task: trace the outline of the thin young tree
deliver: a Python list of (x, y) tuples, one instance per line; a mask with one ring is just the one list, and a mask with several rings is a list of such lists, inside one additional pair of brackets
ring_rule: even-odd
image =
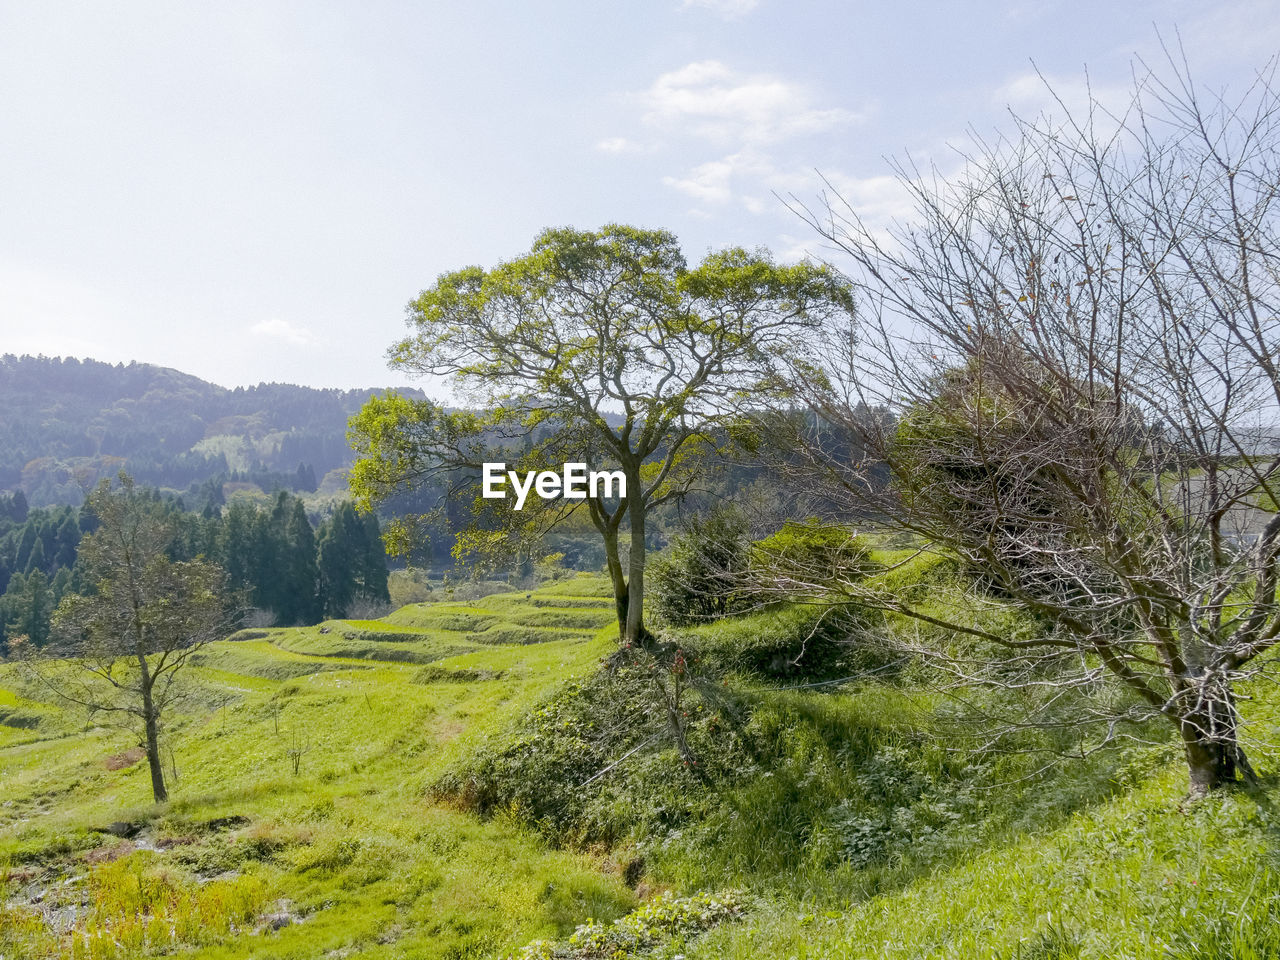
[[(1280, 106), (1271, 63), (1244, 92), (1217, 95), (1197, 88), (1183, 62), (1172, 57), (1164, 77), (1145, 70), (1121, 112), (1110, 111), (1094, 97), (1081, 109), (1056, 100), (1050, 115), (1014, 119), (1011, 138), (975, 145), (954, 177), (902, 164), (898, 179), (914, 201), (914, 215), (885, 231), (833, 193), (819, 208), (796, 207), (838, 251), (859, 295), (860, 325), (832, 332), (823, 358), (797, 378), (821, 420), (857, 437), (868, 458), (852, 463), (827, 456), (812, 433), (796, 435), (806, 463), (828, 480), (827, 491), (913, 535), (927, 548), (963, 558), (1001, 597), (1034, 615), (1043, 630), (1009, 637), (901, 598), (862, 596), (978, 640), (949, 661), (961, 674), (1003, 684), (1096, 691), (1106, 677), (1127, 691), (1119, 709), (1092, 707), (1111, 724), (1162, 718), (1182, 743), (1194, 796), (1252, 773), (1242, 742), (1237, 696), (1241, 682), (1260, 672), (1280, 634), (1280, 443)], [(873, 461), (891, 482), (867, 482)], [(804, 577), (791, 571), (793, 589), (805, 590)]]
[[(392, 395), (372, 399), (352, 422), (351, 439), (360, 457), (352, 472), (352, 489), (366, 507), (403, 487), (441, 476), (460, 476), (488, 524), (463, 536), (463, 546), (526, 543), (574, 510), (585, 510), (602, 539), (616, 602), (620, 641), (626, 646), (648, 643), (643, 617), (646, 521), (651, 511), (684, 495), (706, 466), (702, 456), (748, 408), (769, 402), (787, 391), (779, 375), (786, 358), (812, 350), (811, 337), (824, 323), (852, 308), (848, 292), (834, 272), (811, 264), (778, 265), (766, 253), (732, 249), (708, 255), (697, 267), (689, 268), (674, 235), (613, 224), (595, 232), (551, 228), (540, 235), (527, 254), (487, 271), (475, 266), (442, 276), (408, 306), (411, 335), (390, 350), (392, 366), (414, 374), (441, 377), (479, 412), (449, 412), (432, 403)], [(585, 462), (593, 469), (619, 469), (625, 478), (626, 497), (610, 496), (603, 486), (583, 499), (543, 502), (532, 496), (520, 512), (505, 501), (480, 501), (476, 469), (489, 460), (515, 460), (519, 469), (557, 468), (564, 462)], [(405, 546), (405, 526), (390, 530), (391, 542)]]
[(168, 556), (176, 531), (173, 516), (163, 503), (135, 487), (131, 478), (122, 473), (117, 489), (104, 480), (87, 499), (100, 524), (80, 542), (80, 561), (93, 592), (65, 597), (54, 614), (57, 642), (49, 652), (59, 660), (38, 664), (38, 676), (61, 697), (87, 708), (91, 713), (116, 716), (137, 732), (148, 759), (154, 800), (159, 803), (168, 799), (160, 748), (162, 725), (179, 693), (182, 672), (203, 645), (228, 634), (234, 622), (223, 569), (201, 558), (179, 563)]

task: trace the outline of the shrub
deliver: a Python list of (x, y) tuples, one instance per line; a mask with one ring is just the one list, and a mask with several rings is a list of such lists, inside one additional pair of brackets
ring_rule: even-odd
[(831, 606), (778, 604), (765, 610), (678, 632), (680, 640), (693, 646), (715, 667), (771, 678), (818, 679), (873, 670), (884, 673), (901, 660), (901, 654), (877, 626), (872, 614), (850, 605)]
[(703, 893), (689, 897), (677, 897), (669, 892), (662, 893), (628, 915), (610, 923), (591, 920), (577, 928), (567, 942), (560, 944), (538, 941), (530, 944), (511, 960), (627, 960), (632, 957), (651, 956), (654, 949), (664, 943), (680, 938), (688, 938), (726, 921), (739, 919), (746, 909), (741, 895), (730, 891), (716, 895)]
[(616, 843), (641, 822), (669, 824), (687, 819), (691, 807), (706, 801), (705, 783), (731, 779), (745, 759), (744, 747), (721, 713), (693, 694), (683, 701), (686, 737), (700, 764), (701, 777), (686, 768), (671, 744), (665, 707), (655, 692), (652, 676), (645, 666), (628, 663), (569, 685), (534, 711), (512, 733), (494, 739), (444, 772), (433, 784), (434, 793), (486, 817), (505, 812), (533, 825), (555, 843)]
[(691, 520), (684, 532), (673, 538), (667, 549), (650, 563), (646, 572), (648, 610), (658, 624), (684, 627), (746, 610), (751, 600), (745, 581), (749, 556), (745, 521), (739, 512), (727, 510), (718, 510), (706, 518)]
[(865, 577), (874, 569), (868, 545), (849, 528), (811, 518), (802, 522), (787, 521), (779, 531), (750, 545), (750, 560), (754, 578), (763, 583), (796, 583), (819, 587), (827, 587)]
[(450, 668), (433, 665), (428, 665), (415, 672), (410, 682), (417, 684), (427, 684), (441, 682), (475, 682), (500, 679), (506, 671), (477, 668), (468, 668), (460, 667)]

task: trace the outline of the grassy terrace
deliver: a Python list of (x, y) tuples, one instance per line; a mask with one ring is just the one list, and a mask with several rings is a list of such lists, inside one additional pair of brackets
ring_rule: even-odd
[[(945, 737), (948, 702), (914, 665), (845, 686), (787, 689), (807, 678), (762, 674), (801, 637), (812, 654), (811, 609), (783, 606), (682, 631), (750, 716), (733, 736), (691, 700), (691, 737), (718, 770), (711, 785), (683, 775), (672, 747), (655, 742), (585, 788), (580, 785), (640, 741), (638, 685), (598, 676), (598, 661), (612, 650), (612, 608), (603, 579), (585, 577), (472, 602), (414, 604), (378, 621), (333, 621), (308, 628), (247, 632), (203, 650), (188, 701), (167, 730), (174, 802), (152, 808), (145, 763), (127, 733), (90, 725), (22, 684), (12, 667), (0, 667), (0, 958), (58, 957), (339, 958), (758, 958), (1258, 960), (1280, 956), (1280, 766), (1275, 690), (1257, 687), (1246, 711), (1262, 788), (1228, 790), (1197, 805), (1185, 804), (1186, 774), (1170, 746), (1133, 745), (1044, 771), (1040, 755), (991, 754)], [(951, 609), (967, 600), (951, 566), (919, 557), (886, 575), (886, 585)], [(438, 784), (467, 774), (487, 777), (488, 817), (439, 796)], [(989, 629), (1027, 630), (1015, 613), (992, 602), (972, 611)], [(850, 661), (816, 661), (814, 677), (850, 671)], [(878, 628), (901, 635), (917, 627), (890, 617)], [(673, 903), (663, 891), (706, 896)]]
[(0, 668), (0, 828), (0, 957), (126, 957), (170, 946), (191, 947), (193, 957), (464, 957), (513, 950), (533, 938), (563, 936), (589, 917), (614, 918), (635, 906), (635, 896), (601, 858), (552, 850), (501, 816), (484, 822), (426, 799), (425, 785), (450, 761), (529, 710), (550, 687), (593, 670), (610, 643), (598, 636), (613, 614), (594, 579), (462, 604), (440, 603), (407, 607), (383, 621), (337, 621), (214, 644), (203, 651), (187, 709), (167, 730), (177, 774), (173, 802), (159, 812), (150, 808), (147, 769), (126, 733), (92, 726), (23, 688), (10, 668)]

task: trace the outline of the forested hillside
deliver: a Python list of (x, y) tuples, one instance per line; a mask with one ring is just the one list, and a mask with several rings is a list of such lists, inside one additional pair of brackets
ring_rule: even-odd
[(22, 490), (31, 506), (77, 505), (95, 481), (125, 469), (141, 484), (183, 491), (218, 478), (255, 485), (270, 493), (275, 487), (314, 493), (327, 472), (347, 466), (351, 457), (345, 434), (348, 419), (376, 390), (321, 389), (274, 383), (230, 390), (168, 368), (139, 363), (113, 365), (92, 360), (6, 355), (0, 363), (0, 491)]

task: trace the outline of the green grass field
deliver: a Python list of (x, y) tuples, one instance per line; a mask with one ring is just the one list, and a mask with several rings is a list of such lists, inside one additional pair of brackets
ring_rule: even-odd
[[(0, 889), (0, 957), (128, 957), (183, 947), (194, 957), (455, 957), (500, 955), (539, 937), (562, 937), (589, 918), (614, 918), (635, 907), (635, 897), (603, 856), (550, 850), (534, 833), (501, 817), (483, 821), (427, 799), (424, 785), (444, 766), (531, 709), (549, 688), (594, 670), (611, 645), (597, 636), (612, 612), (579, 583), (532, 594), (496, 595), (464, 606), (445, 603), (405, 608), (383, 622), (329, 622), (318, 627), (270, 631), (266, 638), (212, 644), (201, 652), (188, 708), (166, 731), (166, 766), (177, 771), (172, 802), (158, 811), (149, 805), (149, 778), (128, 733), (92, 726), (55, 704), (27, 698), (11, 667), (0, 670), (0, 864), (8, 863)], [(130, 839), (102, 832), (115, 823)]]
[[(1130, 745), (1044, 770), (1042, 755), (996, 754), (946, 736), (947, 699), (920, 682), (918, 668), (870, 669), (867, 680), (833, 687), (795, 687), (804, 677), (768, 674), (799, 635), (816, 656), (809, 611), (784, 606), (684, 631), (681, 640), (704, 653), (743, 720), (731, 733), (714, 699), (689, 700), (691, 742), (714, 771), (708, 782), (683, 771), (669, 743), (641, 741), (662, 723), (642, 713), (644, 681), (601, 675), (598, 664), (612, 651), (612, 605), (602, 578), (582, 577), (470, 602), (412, 604), (378, 621), (330, 621), (315, 627), (249, 632), (202, 649), (185, 705), (164, 731), (172, 802), (153, 808), (146, 765), (129, 733), (93, 725), (24, 682), (14, 666), (0, 666), (0, 958), (122, 958), (168, 954), (202, 958), (574, 958), (920, 958), (1240, 960), (1280, 957), (1280, 758), (1273, 747), (1280, 724), (1274, 688), (1257, 686), (1246, 709), (1263, 786), (1229, 790), (1195, 805), (1185, 803), (1185, 773), (1170, 745)], [(963, 603), (946, 567), (923, 561), (891, 575), (935, 604)], [(817, 676), (884, 660), (884, 650), (812, 663)], [(1027, 626), (997, 603), (973, 614), (999, 630)], [(914, 628), (889, 619), (888, 632)]]

